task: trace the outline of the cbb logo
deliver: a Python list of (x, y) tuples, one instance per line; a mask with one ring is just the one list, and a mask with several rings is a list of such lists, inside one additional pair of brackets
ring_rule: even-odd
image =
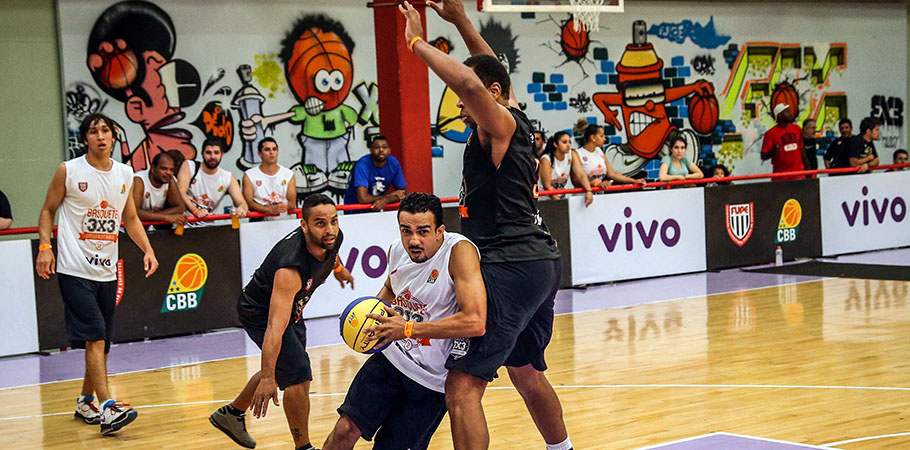
[(176, 263), (172, 277), (168, 286), (168, 290), (161, 309), (161, 313), (196, 309), (200, 302), (207, 278), (208, 271), (206, 263), (202, 257), (194, 253), (190, 253), (182, 256)]
[(802, 212), (800, 203), (794, 199), (788, 199), (785, 203), (782, 209), (777, 233), (775, 243), (793, 242), (797, 239), (799, 226), (801, 222)]

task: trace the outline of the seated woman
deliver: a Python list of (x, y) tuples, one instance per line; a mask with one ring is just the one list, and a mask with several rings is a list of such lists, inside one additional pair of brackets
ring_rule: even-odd
[(585, 145), (572, 153), (580, 160), (582, 169), (586, 175), (591, 186), (597, 186), (607, 190), (614, 180), (626, 184), (638, 184), (642, 185), (646, 183), (646, 179), (635, 179), (624, 175), (614, 170), (606, 159), (601, 147), (605, 144), (604, 129), (599, 125), (592, 124), (587, 127), (584, 134)]
[(712, 170), (712, 176), (718, 179), (718, 181), (714, 183), (709, 183), (709, 185), (729, 185), (733, 183), (724, 179), (730, 176), (729, 170), (723, 164), (719, 164), (714, 166)]
[[(577, 157), (573, 158), (571, 147), (571, 136), (565, 131), (556, 132), (547, 142), (540, 160), (539, 170), (540, 178), (539, 185), (541, 190), (564, 189), (570, 177), (574, 187), (585, 188), (585, 203), (588, 207), (593, 201), (593, 196), (588, 180), (583, 171)], [(550, 195), (554, 199), (560, 199), (562, 195)]]
[(685, 156), (687, 148), (687, 142), (681, 137), (677, 137), (670, 141), (670, 154), (661, 159), (659, 174), (659, 181), (665, 182), (667, 181), (690, 180), (700, 179), (704, 177), (703, 172), (692, 162), (688, 160)]

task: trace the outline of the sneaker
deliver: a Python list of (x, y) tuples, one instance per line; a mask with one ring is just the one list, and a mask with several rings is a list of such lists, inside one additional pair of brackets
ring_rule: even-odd
[(101, 420), (101, 414), (99, 410), (93, 402), (94, 398), (93, 396), (80, 396), (77, 400), (77, 407), (75, 411), (74, 416), (76, 419), (81, 420), (88, 424), (100, 424)]
[(117, 405), (114, 400), (108, 400), (104, 405), (102, 409), (100, 427), (102, 435), (109, 435), (119, 430), (130, 423), (135, 420), (138, 414), (134, 409), (130, 408), (124, 409)]
[(223, 406), (210, 415), (209, 420), (213, 426), (222, 431), (236, 443), (243, 447), (252, 449), (256, 447), (256, 442), (246, 430), (245, 421), (245, 415), (237, 416), (229, 412), (227, 406)]

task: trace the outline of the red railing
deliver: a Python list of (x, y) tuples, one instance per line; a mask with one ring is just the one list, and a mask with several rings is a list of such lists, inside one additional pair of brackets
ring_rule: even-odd
[[(828, 169), (747, 175), (718, 178), (705, 178), (694, 180), (684, 180), (665, 182), (651, 182), (643, 185), (633, 184), (618, 185), (603, 189), (596, 187), (592, 188), (592, 192), (615, 192), (678, 187), (705, 184), (715, 182), (729, 182), (745, 180), (789, 178), (798, 177), (816, 178), (820, 174), (842, 174), (859, 172), (859, 168), (840, 168), (838, 169)], [(38, 227), (24, 227), (0, 230), (0, 236), (5, 235), (34, 234), (38, 232)], [(584, 193), (584, 188), (541, 190), (538, 196)], [(189, 222), (224, 220), (232, 218), (229, 214), (211, 214), (202, 219), (192, 217), (188, 218)], [(338, 205), (337, 208), (342, 211), (365, 210), (371, 209), (371, 204), (350, 204), (348, 205)], [(893, 164), (873, 167), (869, 171), (875, 171), (910, 168), (910, 164)], [(256, 212), (249, 212), (247, 218), (272, 216), (274, 215)], [(441, 203), (453, 203), (459, 201), (458, 197), (441, 198)], [(397, 203), (385, 205), (384, 210), (397, 210)], [(293, 214), (301, 218), (301, 209), (288, 210), (288, 214)], [(143, 222), (144, 225), (166, 225), (170, 222)], [(53, 231), (56, 235), (56, 225)]]

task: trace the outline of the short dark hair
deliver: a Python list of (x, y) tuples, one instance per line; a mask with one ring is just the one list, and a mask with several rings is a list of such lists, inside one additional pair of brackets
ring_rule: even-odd
[(258, 150), (260, 153), (263, 149), (265, 143), (268, 142), (274, 143), (277, 147), (278, 146), (277, 142), (274, 138), (270, 137), (266, 137), (259, 141), (258, 146)]
[(532, 131), (532, 134), (540, 134), (542, 140), (545, 141), (547, 140), (547, 136), (545, 132), (541, 130), (536, 130)]
[(381, 140), (385, 140), (386, 142), (390, 142), (389, 141), (385, 136), (381, 135), (375, 135), (370, 139), (369, 148), (371, 148), (372, 149), (375, 142)]
[(211, 146), (217, 146), (222, 153), (224, 153), (224, 149), (221, 141), (217, 139), (213, 138), (208, 138), (203, 141), (201, 149), (204, 151), (206, 147)]
[(435, 195), (427, 193), (414, 192), (409, 194), (399, 203), (398, 212), (399, 217), (401, 212), (405, 212), (413, 214), (426, 212), (430, 212), (434, 215), (435, 225), (434, 229), (438, 229), (443, 224), (443, 211), (440, 199)]
[(869, 116), (863, 119), (860, 124), (860, 135), (864, 135), (867, 130), (871, 130), (878, 126), (882, 125), (881, 120), (877, 118)]
[(115, 127), (115, 124), (113, 120), (107, 116), (101, 113), (91, 113), (86, 116), (82, 121), (79, 128), (79, 134), (82, 140), (86, 142), (86, 137), (88, 130), (92, 123), (94, 123), (99, 120), (102, 121), (113, 131)]
[(162, 158), (171, 159), (175, 164), (176, 166), (176, 163), (173, 158), (169, 153), (165, 152), (160, 152), (162, 153), (158, 153), (153, 159), (152, 162), (152, 166), (154, 167), (158, 167), (160, 163)]
[(688, 147), (688, 143), (684, 137), (680, 134), (671, 139), (668, 143), (670, 149), (674, 148), (673, 147), (677, 141), (682, 142), (686, 148)]
[(901, 154), (908, 155), (909, 157), (907, 150), (903, 149), (898, 149), (893, 152), (893, 154), (892, 161), (897, 158), (898, 155)]
[(181, 151), (174, 149), (172, 149), (165, 152), (171, 157), (174, 162), (175, 166), (175, 171), (178, 170), (186, 159), (186, 158)]
[(846, 123), (847, 124), (851, 126), (851, 129), (853, 126), (852, 121), (848, 118), (843, 118), (838, 121), (838, 127)]
[(470, 57), (464, 61), (465, 65), (473, 69), (474, 73), (479, 77), (485, 87), (489, 88), (494, 83), (499, 83), (502, 90), (502, 97), (509, 100), (511, 87), (511, 82), (508, 71), (499, 59), (491, 55), (483, 54)]
[(712, 172), (717, 169), (720, 168), (723, 172), (725, 177), (730, 175), (730, 173), (728, 169), (725, 165), (721, 164), (717, 164), (712, 168)]
[(309, 214), (311, 209), (317, 206), (328, 204), (335, 206), (335, 202), (329, 197), (323, 194), (310, 194), (304, 199), (301, 207), (302, 217), (305, 221), (308, 220)]
[(603, 129), (603, 127), (599, 125), (595, 124), (589, 124), (585, 129), (583, 137), (584, 142), (586, 143), (589, 141), (590, 137), (596, 135), (600, 129)]

